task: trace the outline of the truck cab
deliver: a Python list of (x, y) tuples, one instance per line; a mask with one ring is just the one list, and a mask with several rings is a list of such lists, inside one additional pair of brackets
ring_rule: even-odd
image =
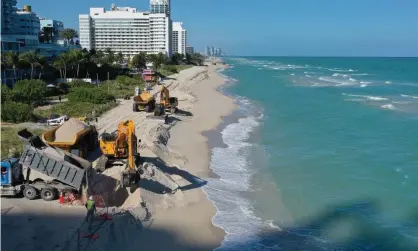
[(1, 194), (4, 195), (9, 195), (13, 196), (17, 195), (20, 191), (19, 187), (16, 187), (16, 185), (20, 185), (23, 181), (23, 177), (21, 165), (19, 163), (19, 159), (17, 158), (10, 158), (1, 161)]

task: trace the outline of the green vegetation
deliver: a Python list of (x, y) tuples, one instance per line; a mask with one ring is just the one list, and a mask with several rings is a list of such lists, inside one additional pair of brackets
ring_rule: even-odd
[(69, 93), (68, 98), (69, 101), (75, 103), (80, 102), (84, 102), (96, 104), (105, 104), (112, 101), (115, 101), (115, 97), (102, 89), (93, 88), (80, 87), (76, 88), (75, 88)]
[(33, 108), (27, 104), (7, 101), (8, 102), (3, 103), (1, 107), (1, 121), (16, 123), (28, 121), (32, 120), (33, 113)]
[[(4, 127), (4, 125), (1, 129), (1, 156), (2, 158), (11, 157), (16, 157), (20, 155), (18, 154), (21, 154), (23, 150), (23, 141), (17, 136), (17, 132), (22, 128)], [(45, 131), (41, 130), (33, 130), (35, 131), (30, 131), (34, 134), (39, 135), (43, 133)]]
[(51, 107), (52, 108), (47, 110), (35, 109), (34, 114), (40, 117), (47, 118), (51, 117), (52, 114), (66, 115), (70, 117), (80, 117), (99, 116), (109, 110), (117, 106), (117, 102), (110, 102), (106, 104), (96, 104), (85, 102), (73, 102), (70, 101), (66, 102), (60, 103)]

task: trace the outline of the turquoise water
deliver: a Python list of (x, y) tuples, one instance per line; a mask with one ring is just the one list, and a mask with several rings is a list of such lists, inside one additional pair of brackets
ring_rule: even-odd
[(221, 176), (221, 180), (212, 180), (206, 190), (209, 196), (217, 205), (218, 213), (213, 220), (215, 224), (225, 229), (228, 234), (220, 250), (418, 250), (418, 58), (303, 58), (253, 57), (249, 58), (228, 58), (224, 60), (233, 67), (221, 72), (231, 78), (231, 85), (223, 91), (238, 99), (240, 120), (222, 129), (223, 141), (229, 147), (212, 149), (212, 169)]

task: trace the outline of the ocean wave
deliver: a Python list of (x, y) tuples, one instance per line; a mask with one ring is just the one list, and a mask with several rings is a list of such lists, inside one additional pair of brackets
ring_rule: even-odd
[(327, 70), (335, 72), (356, 72), (357, 70), (350, 69), (346, 70), (348, 69), (334, 68), (326, 68)]
[(386, 105), (381, 105), (381, 108), (386, 109), (392, 110), (396, 110), (397, 108), (392, 104), (384, 104)]
[(208, 185), (204, 187), (209, 199), (213, 201), (217, 209), (217, 212), (213, 219), (213, 224), (224, 229), (227, 235), (223, 241), (221, 247), (215, 250), (229, 250), (229, 248), (243, 241), (257, 241), (256, 234), (265, 221), (254, 214), (251, 201), (241, 196), (239, 193), (250, 190), (250, 180), (251, 174), (247, 158), (248, 150), (251, 144), (245, 141), (250, 137), (251, 132), (260, 124), (256, 118), (251, 116), (242, 118), (236, 123), (230, 124), (221, 132), (223, 141), (227, 146), (226, 148), (216, 147), (212, 149), (211, 162), (211, 169), (220, 176), (220, 179), (210, 179)]
[(366, 84), (362, 84), (359, 86), (363, 88), (369, 86)]
[(352, 94), (342, 93), (343, 96), (354, 97), (361, 98), (369, 100), (378, 101), (385, 101), (389, 100), (388, 98), (384, 97), (377, 96), (363, 95)]
[(389, 81), (385, 81), (385, 84), (391, 84), (393, 82)]
[(361, 81), (360, 84), (371, 84), (373, 82)]
[(401, 94), (401, 96), (405, 98), (409, 98), (418, 99), (418, 96), (407, 95), (405, 94)]
[(346, 78), (350, 77), (350, 76), (346, 74), (335, 73), (331, 76), (336, 77), (340, 76)]
[(353, 82), (341, 81), (343, 80), (327, 77), (319, 77), (318, 79), (322, 81), (324, 81), (333, 83), (337, 84), (334, 86), (347, 86), (353, 85), (357, 84)]
[(354, 82), (358, 81), (357, 80), (353, 78), (349, 78), (349, 81)]

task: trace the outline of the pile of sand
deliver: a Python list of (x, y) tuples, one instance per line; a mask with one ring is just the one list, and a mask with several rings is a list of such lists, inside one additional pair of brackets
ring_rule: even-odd
[(55, 135), (55, 142), (66, 142), (73, 141), (75, 138), (76, 134), (82, 131), (87, 128), (86, 124), (74, 118), (70, 118), (69, 120), (64, 123), (56, 130)]

